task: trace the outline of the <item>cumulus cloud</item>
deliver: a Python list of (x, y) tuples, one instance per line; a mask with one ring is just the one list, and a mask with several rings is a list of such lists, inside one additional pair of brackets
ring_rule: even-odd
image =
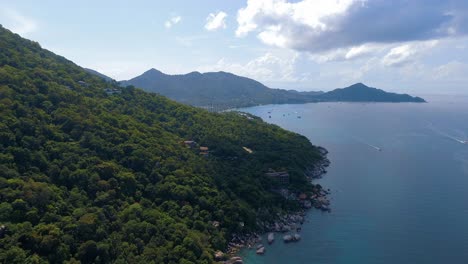
[[(265, 44), (270, 45), (315, 53), (342, 48), (359, 47), (366, 44), (378, 43), (383, 44), (431, 40), (468, 34), (468, 4), (463, 0), (449, 0), (445, 1), (435, 0), (395, 0), (391, 1), (379, 0), (306, 0), (291, 2), (284, 0), (248, 0), (247, 6), (238, 11), (237, 18), (238, 26), (235, 34), (240, 37), (253, 33)], [(349, 55), (352, 55), (360, 50), (355, 50)]]
[(299, 54), (296, 52), (288, 52), (284, 54), (273, 54), (271, 51), (264, 54), (245, 63), (230, 62), (224, 58), (219, 59), (216, 64), (198, 68), (201, 71), (226, 71), (234, 73), (238, 75), (252, 78), (260, 81), (279, 82), (294, 82), (299, 80), (295, 74), (295, 67)]
[(401, 66), (408, 63), (412, 62), (419, 56), (429, 49), (437, 45), (438, 41), (435, 40), (433, 41), (417, 42), (400, 45), (393, 48), (383, 57), (382, 62), (385, 66)]
[(172, 28), (175, 25), (179, 23), (182, 19), (182, 17), (180, 16), (174, 16), (172, 17), (166, 21), (165, 20), (164, 26), (168, 29)]
[(334, 50), (326, 51), (318, 53), (314, 53), (309, 56), (310, 59), (318, 63), (322, 63), (338, 61), (353, 60), (368, 57), (374, 55), (378, 52), (382, 52), (390, 47), (389, 45), (379, 44), (362, 44), (364, 45), (355, 46), (347, 48), (339, 48)]
[(219, 13), (210, 13), (206, 19), (205, 29), (209, 31), (214, 31), (220, 29), (225, 29), (226, 27), (226, 19), (227, 15), (225, 12), (221, 11), (217, 12)]
[(21, 35), (26, 35), (37, 30), (37, 22), (32, 19), (21, 14), (15, 10), (11, 9), (2, 9), (4, 10), (0, 10), (0, 13), (5, 20), (0, 22), (2, 23), (14, 32)]

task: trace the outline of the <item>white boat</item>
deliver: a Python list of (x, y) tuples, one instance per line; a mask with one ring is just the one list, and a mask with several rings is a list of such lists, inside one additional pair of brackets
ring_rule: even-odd
[(301, 238), (301, 236), (297, 233), (295, 234), (294, 235), (294, 239), (295, 241), (299, 241)]
[(267, 239), (269, 244), (273, 243), (273, 242), (275, 238), (274, 237), (274, 233), (269, 233)]
[(294, 238), (290, 235), (287, 235), (283, 236), (284, 243), (285, 242), (291, 242), (293, 239)]

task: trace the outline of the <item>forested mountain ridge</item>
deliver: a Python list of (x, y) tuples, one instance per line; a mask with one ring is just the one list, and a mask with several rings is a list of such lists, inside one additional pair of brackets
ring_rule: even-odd
[(150, 69), (141, 75), (127, 81), (121, 81), (121, 85), (134, 85), (147, 91), (161, 94), (181, 103), (197, 106), (209, 107), (213, 105), (223, 108), (235, 108), (267, 104), (287, 104), (321, 102), (424, 102), (424, 99), (404, 94), (391, 93), (378, 89), (369, 87), (361, 83), (357, 83), (348, 87), (337, 89), (327, 92), (301, 92), (293, 90), (274, 89), (270, 88), (255, 80), (225, 72), (211, 72), (203, 73), (195, 72), (179, 75), (171, 75), (165, 74), (155, 69)]
[(249, 78), (239, 76), (226, 72), (209, 72), (205, 73), (193, 72), (187, 74), (177, 75), (171, 75), (165, 74), (155, 69), (150, 69), (141, 75), (126, 81), (121, 81), (121, 85), (134, 85), (150, 92), (155, 92), (182, 103), (198, 106), (220, 105), (229, 108), (250, 106), (262, 104), (305, 103), (315, 101), (312, 97), (316, 93), (304, 93), (279, 89), (271, 89), (259, 82)]
[[(0, 26), (0, 263), (212, 263), (214, 250), (224, 249), (231, 234), (255, 230), (257, 218), (268, 219), (273, 213), (295, 206), (270, 190), (277, 184), (263, 175), (268, 168), (282, 168), (288, 170), (291, 176), (290, 188), (306, 191), (311, 187), (304, 175), (304, 169), (322, 158), (318, 149), (302, 136), (265, 123), (257, 118), (234, 113), (216, 114), (174, 102), (162, 96), (147, 93), (133, 87), (122, 88), (93, 75), (66, 59), (41, 48), (39, 44), (22, 38)], [(183, 144), (183, 140), (193, 140), (210, 149), (209, 157), (201, 156), (197, 148), (188, 148)], [(244, 146), (250, 148), (254, 153), (245, 152)], [(212, 221), (219, 221), (219, 227), (214, 226)]]

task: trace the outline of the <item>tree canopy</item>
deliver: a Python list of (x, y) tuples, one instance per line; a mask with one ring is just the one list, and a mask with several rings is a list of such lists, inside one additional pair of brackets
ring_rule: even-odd
[[(263, 175), (268, 168), (289, 170), (291, 176), (290, 189), (305, 190), (311, 187), (303, 173), (306, 167), (322, 158), (319, 151), (305, 137), (265, 123), (258, 118), (233, 112), (217, 114), (177, 103), (159, 95), (147, 93), (132, 86), (121, 88), (114, 82), (107, 82), (62, 57), (41, 48), (39, 44), (22, 38), (0, 26), (0, 263), (212, 263), (215, 250), (224, 249), (232, 234), (255, 230), (257, 219), (263, 217), (259, 212), (279, 212), (291, 205), (280, 196), (270, 190), (278, 184)], [(209, 147), (209, 155), (200, 155), (199, 146)], [(188, 148), (184, 140), (197, 141), (196, 147)], [(212, 225), (213, 221), (219, 221), (219, 227)], [(253, 150), (250, 154), (243, 147)]]

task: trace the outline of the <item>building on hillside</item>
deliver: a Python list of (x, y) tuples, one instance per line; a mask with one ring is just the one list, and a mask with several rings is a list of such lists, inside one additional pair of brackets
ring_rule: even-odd
[(198, 149), (200, 150), (200, 155), (207, 157), (209, 154), (209, 148), (204, 146), (202, 146)]
[(118, 94), (122, 93), (121, 92), (121, 90), (114, 88), (107, 88), (103, 90), (109, 95)]
[(196, 142), (192, 140), (187, 140), (183, 142), (186, 147), (188, 148), (192, 148), (196, 147)]
[(79, 84), (82, 86), (87, 87), (90, 85), (86, 82), (82, 81), (78, 81), (78, 85)]
[(266, 176), (276, 180), (281, 184), (284, 185), (288, 185), (289, 183), (289, 173), (286, 171), (280, 171), (278, 172), (270, 169), (269, 172), (265, 173)]

